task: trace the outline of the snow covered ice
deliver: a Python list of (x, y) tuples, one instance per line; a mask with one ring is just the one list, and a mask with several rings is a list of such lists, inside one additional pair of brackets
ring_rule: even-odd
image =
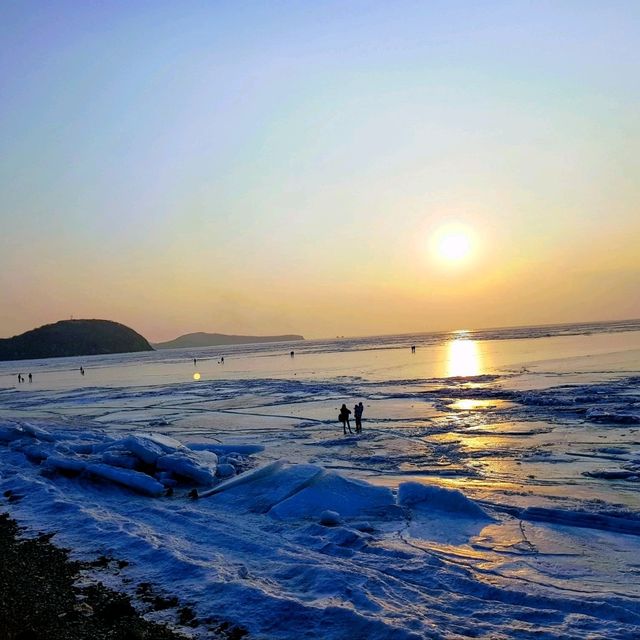
[[(203, 378), (195, 383), (189, 351), (96, 358), (80, 382), (74, 359), (39, 362), (31, 389), (15, 389), (10, 378), (16, 363), (0, 364), (0, 493), (13, 497), (1, 506), (33, 530), (56, 531), (56, 541), (87, 557), (101, 554), (129, 561), (122, 588), (145, 581), (193, 603), (200, 617), (213, 616), (241, 624), (256, 638), (640, 638), (640, 331), (628, 327), (584, 335), (564, 330), (546, 339), (532, 333), (481, 334), (474, 336), (489, 362), (467, 375), (451, 375), (446, 340), (419, 336), (296, 345), (296, 359), (289, 359), (287, 345), (246, 346), (225, 352), (225, 370), (207, 366), (208, 349), (197, 352)], [(335, 417), (339, 405), (359, 400), (365, 403), (363, 435), (343, 437)], [(410, 355), (404, 344), (418, 344), (416, 357)]]

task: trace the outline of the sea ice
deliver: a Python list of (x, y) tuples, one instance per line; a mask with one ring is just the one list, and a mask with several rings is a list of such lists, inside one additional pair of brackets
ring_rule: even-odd
[(87, 473), (111, 481), (149, 496), (158, 497), (164, 493), (165, 487), (159, 482), (146, 474), (133, 470), (113, 467), (109, 465), (98, 463), (93, 463), (86, 466)]
[[(149, 365), (133, 355), (103, 358), (103, 386), (45, 391), (0, 389), (1, 415), (25, 416), (52, 438), (20, 426), (20, 421), (0, 420), (0, 499), (4, 508), (33, 531), (51, 531), (80, 557), (98, 552), (128, 561), (121, 586), (133, 590), (143, 580), (192, 604), (201, 620), (213, 617), (243, 624), (252, 637), (285, 640), (300, 636), (337, 640), (345, 637), (375, 640), (441, 638), (616, 638), (627, 640), (640, 638), (638, 561), (640, 540), (638, 425), (627, 417), (640, 415), (640, 375), (621, 376), (595, 357), (584, 361), (589, 370), (581, 371), (575, 361), (563, 362), (564, 374), (554, 364), (457, 379), (424, 379), (426, 361), (407, 367), (404, 350), (360, 352), (358, 339), (347, 343), (363, 364), (353, 367), (342, 347), (308, 345), (313, 376), (300, 371), (294, 381), (289, 370), (264, 377), (240, 369), (250, 362), (263, 369), (270, 358), (237, 358), (239, 369), (233, 372), (233, 357), (223, 377), (200, 384), (174, 382), (179, 367), (191, 373), (189, 360), (167, 365), (168, 354), (148, 353)], [(189, 440), (201, 437), (208, 442), (188, 445), (188, 451), (219, 454), (215, 487), (194, 502), (178, 489), (171, 498), (149, 499), (177, 481), (174, 472), (158, 470), (154, 460), (184, 452), (179, 441), (136, 431), (143, 458), (119, 444), (131, 424), (148, 425), (153, 418), (164, 433)], [(363, 437), (337, 438), (334, 406), (351, 397), (363, 398), (367, 406)], [(227, 464), (242, 471), (250, 462), (243, 457), (264, 451), (259, 467), (222, 481), (219, 476)], [(88, 464), (98, 473), (49, 473), (60, 465)], [(142, 475), (113, 465), (121, 455), (138, 462)], [(455, 400), (485, 401), (484, 411), (465, 411)], [(332, 366), (316, 368), (312, 353), (325, 351)], [(460, 488), (462, 493), (426, 488), (425, 482)], [(145, 366), (155, 374), (175, 366), (165, 377), (143, 376)], [(205, 624), (190, 633), (206, 637)], [(338, 523), (328, 527), (327, 510)], [(387, 487), (399, 487), (397, 501)], [(637, 371), (637, 353), (628, 366)], [(417, 488), (405, 481), (420, 478)]]
[(459, 516), (485, 519), (489, 518), (488, 514), (476, 503), (467, 497), (460, 491), (456, 489), (450, 489), (434, 485), (427, 485), (415, 482), (406, 482), (400, 484), (398, 488), (398, 503), (402, 506), (413, 508), (419, 508), (446, 512), (450, 514)]
[(118, 445), (126, 449), (135, 455), (146, 464), (155, 464), (159, 457), (165, 454), (165, 450), (146, 436), (136, 435), (131, 435), (118, 442)]
[(200, 494), (200, 498), (208, 497), (228, 490), (243, 484), (252, 482), (269, 476), (279, 469), (284, 466), (285, 462), (281, 460), (278, 460), (244, 473), (228, 480), (207, 491)]
[(156, 464), (158, 469), (170, 471), (176, 475), (188, 478), (201, 485), (207, 486), (213, 484), (216, 479), (217, 455), (211, 452), (203, 452), (197, 453), (186, 449), (178, 452), (158, 457)]
[(86, 455), (94, 453), (100, 453), (110, 448), (112, 445), (110, 441), (105, 442), (99, 442), (101, 443), (91, 442), (69, 443), (67, 445), (68, 449), (77, 453)]
[(325, 472), (317, 476), (310, 485), (274, 506), (270, 509), (269, 514), (281, 520), (299, 518), (318, 517), (320, 513), (326, 510), (334, 511), (344, 518), (354, 517), (375, 514), (381, 516), (388, 514), (393, 511), (395, 501), (391, 490), (385, 487), (377, 487), (362, 481), (349, 479), (332, 472)]
[(56, 438), (44, 429), (30, 423), (26, 422), (22, 422), (20, 426), (28, 435), (41, 441), (48, 442), (52, 442)]
[(85, 460), (68, 456), (57, 455), (55, 454), (47, 457), (43, 464), (45, 468), (47, 468), (58, 471), (74, 473), (78, 474), (85, 470), (87, 463)]
[(310, 485), (315, 479), (324, 473), (323, 469), (316, 465), (286, 465), (281, 461), (243, 474), (218, 486), (213, 490), (217, 492), (215, 499), (216, 504), (222, 504), (256, 513), (266, 513), (273, 507)]
[(586, 416), (591, 421), (600, 423), (629, 424), (636, 424), (640, 423), (640, 415), (624, 410), (618, 411), (599, 408), (588, 409)]
[(220, 456), (229, 455), (229, 454), (250, 455), (262, 452), (265, 450), (264, 445), (254, 444), (230, 444), (200, 443), (192, 443), (187, 446), (194, 451), (210, 451)]
[(4, 442), (7, 443), (24, 437), (28, 435), (22, 427), (18, 425), (2, 425), (0, 428), (0, 442)]
[(185, 449), (186, 448), (184, 444), (176, 439), (163, 434), (153, 432), (153, 433), (144, 434), (145, 438), (161, 447), (166, 453), (172, 453), (176, 451)]
[(234, 476), (236, 472), (236, 469), (234, 465), (226, 463), (218, 464), (216, 471), (216, 475), (221, 478), (228, 478)]
[(324, 510), (320, 515), (320, 524), (324, 526), (329, 526), (331, 527), (339, 525), (341, 523), (340, 514), (334, 511), (328, 510)]
[(24, 454), (30, 461), (38, 463), (45, 459), (50, 455), (46, 448), (38, 444), (28, 444), (21, 447), (21, 450)]
[(632, 534), (640, 537), (640, 519), (621, 516), (603, 514), (580, 510), (559, 509), (531, 506), (519, 512), (519, 517), (527, 520), (553, 523), (575, 527)]
[(102, 460), (103, 462), (112, 466), (120, 467), (130, 469), (136, 469), (140, 464), (138, 458), (125, 449), (109, 449), (102, 454)]

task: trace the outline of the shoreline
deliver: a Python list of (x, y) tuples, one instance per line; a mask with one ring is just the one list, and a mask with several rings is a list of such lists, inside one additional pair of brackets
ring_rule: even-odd
[[(4, 504), (0, 510), (0, 640), (187, 640), (194, 637), (216, 638), (222, 640), (239, 640), (248, 636), (246, 630), (225, 621), (198, 619), (189, 603), (181, 603), (177, 597), (160, 593), (150, 583), (144, 582), (137, 584), (135, 597), (105, 585), (99, 574), (109, 572), (117, 575), (129, 562), (101, 556), (91, 561), (71, 560), (69, 550), (52, 543), (55, 534), (39, 533), (34, 538), (24, 534), (29, 530), (17, 524)], [(145, 619), (145, 615), (160, 611), (175, 614), (175, 623), (156, 622)], [(3, 497), (10, 503), (21, 498), (10, 493)], [(177, 627), (192, 628), (195, 633), (183, 632)]]

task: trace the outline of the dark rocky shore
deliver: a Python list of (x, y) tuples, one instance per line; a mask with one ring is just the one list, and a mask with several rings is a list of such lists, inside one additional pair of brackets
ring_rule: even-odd
[[(134, 608), (130, 597), (106, 587), (95, 579), (78, 581), (84, 569), (117, 571), (126, 567), (127, 562), (101, 557), (88, 564), (70, 560), (68, 552), (52, 544), (50, 535), (40, 535), (35, 538), (24, 538), (17, 524), (5, 513), (0, 513), (0, 640), (184, 640), (188, 637), (164, 625), (147, 621)], [(175, 610), (176, 623), (185, 627), (198, 628), (201, 637), (234, 640), (246, 637), (246, 631), (229, 623), (212, 620), (199, 621), (188, 604), (180, 604), (177, 598), (155, 593), (151, 584), (143, 583), (137, 587), (138, 600), (147, 611)]]

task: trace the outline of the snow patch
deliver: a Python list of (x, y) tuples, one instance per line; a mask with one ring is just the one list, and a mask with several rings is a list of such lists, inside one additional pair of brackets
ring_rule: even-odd
[(399, 485), (398, 492), (398, 504), (404, 507), (426, 509), (446, 512), (454, 516), (488, 519), (492, 519), (479, 505), (467, 497), (460, 491), (456, 489), (450, 489), (433, 485), (427, 485), (416, 482), (406, 482)]
[(274, 517), (281, 520), (316, 517), (325, 510), (331, 510), (346, 518), (374, 514), (379, 516), (388, 515), (394, 511), (395, 501), (391, 490), (385, 487), (377, 487), (362, 481), (349, 479), (332, 472), (324, 472), (315, 477), (310, 485), (270, 509), (269, 514)]

